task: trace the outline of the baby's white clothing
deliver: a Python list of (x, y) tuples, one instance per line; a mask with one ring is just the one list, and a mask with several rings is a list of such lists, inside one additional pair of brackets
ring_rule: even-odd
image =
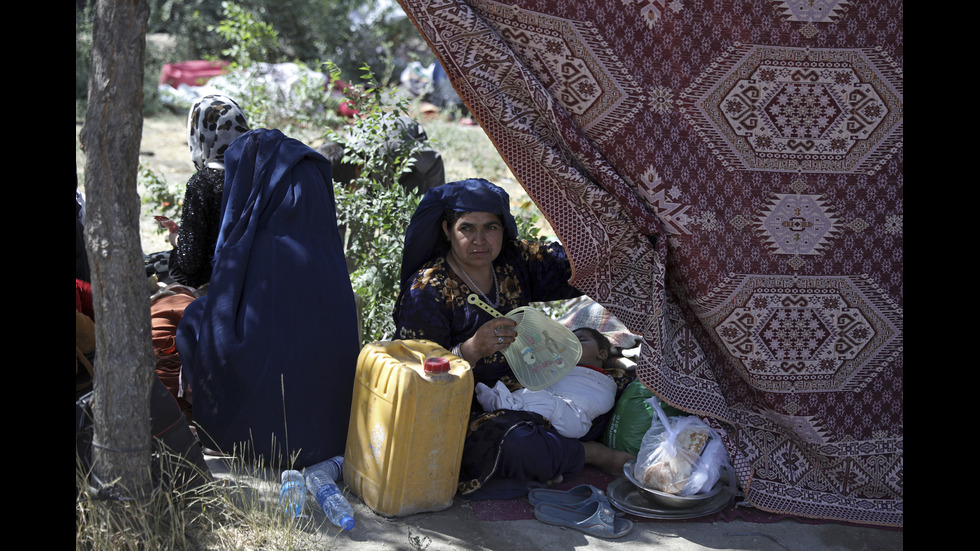
[(579, 438), (587, 434), (595, 418), (611, 410), (614, 405), (617, 386), (612, 377), (591, 368), (575, 366), (570, 373), (553, 385), (541, 390), (520, 389), (512, 392), (499, 380), (493, 389), (482, 383), (477, 383), (475, 390), (477, 399), (485, 411), (504, 409), (535, 412), (548, 419), (560, 435), (572, 438)]

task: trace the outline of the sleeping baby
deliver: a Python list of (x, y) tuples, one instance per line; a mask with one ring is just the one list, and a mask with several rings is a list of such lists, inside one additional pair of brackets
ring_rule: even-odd
[(617, 386), (612, 377), (603, 371), (602, 366), (611, 353), (611, 344), (605, 336), (595, 329), (584, 327), (573, 331), (582, 346), (581, 358), (571, 372), (553, 385), (541, 390), (518, 389), (512, 392), (499, 380), (493, 388), (478, 382), (475, 389), (477, 399), (485, 411), (504, 409), (535, 412), (545, 417), (562, 436), (579, 438), (587, 434), (595, 418), (611, 410), (614, 406)]

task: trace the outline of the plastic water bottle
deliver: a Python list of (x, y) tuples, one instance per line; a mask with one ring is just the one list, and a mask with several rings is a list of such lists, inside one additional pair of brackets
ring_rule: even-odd
[(286, 470), (282, 472), (281, 479), (280, 504), (285, 512), (295, 517), (299, 517), (302, 513), (306, 502), (306, 486), (303, 474), (296, 470)]
[(306, 484), (309, 492), (313, 494), (330, 521), (335, 525), (349, 531), (354, 528), (355, 524), (352, 507), (343, 496), (335, 482), (341, 477), (343, 462), (343, 456), (338, 456), (306, 468)]

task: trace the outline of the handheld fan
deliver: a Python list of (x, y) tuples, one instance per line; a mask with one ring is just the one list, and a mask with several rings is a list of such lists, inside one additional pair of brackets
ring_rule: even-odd
[(519, 307), (503, 315), (474, 294), (470, 294), (467, 301), (485, 310), (495, 317), (507, 317), (517, 322), (517, 339), (503, 353), (515, 375), (524, 387), (531, 390), (538, 390), (551, 386), (567, 375), (574, 367), (580, 359), (582, 350), (581, 345), (573, 332), (560, 323), (552, 319), (539, 310), (529, 307)]

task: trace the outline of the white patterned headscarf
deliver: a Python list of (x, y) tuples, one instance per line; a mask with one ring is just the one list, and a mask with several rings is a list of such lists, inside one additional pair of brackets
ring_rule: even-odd
[(188, 144), (190, 148), (192, 161), (197, 169), (201, 170), (206, 167), (224, 169), (224, 153), (228, 146), (240, 135), (250, 130), (243, 111), (235, 101), (224, 95), (208, 95), (197, 100), (189, 112), (188, 121)]

